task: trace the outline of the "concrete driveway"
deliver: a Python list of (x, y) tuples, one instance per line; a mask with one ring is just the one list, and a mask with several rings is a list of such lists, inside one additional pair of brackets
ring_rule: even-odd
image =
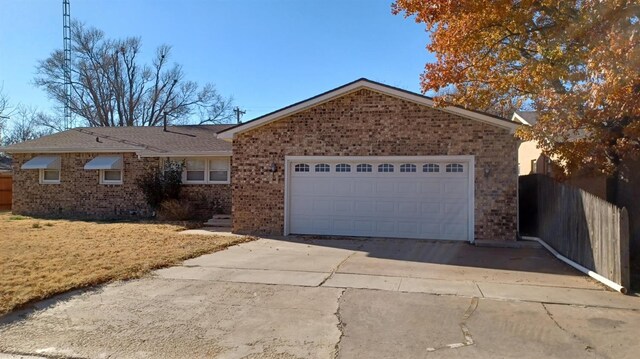
[(261, 239), (187, 261), (183, 265), (157, 271), (149, 277), (133, 281), (114, 283), (88, 291), (73, 293), (41, 303), (32, 310), (0, 319), (0, 351), (6, 357), (35, 356), (81, 358), (204, 358), (209, 357), (232, 358), (497, 358), (618, 358), (635, 357), (640, 348), (636, 335), (640, 327), (640, 298), (611, 292), (553, 258), (542, 249), (481, 248), (464, 243), (373, 239), (360, 240), (340, 239), (293, 240)]

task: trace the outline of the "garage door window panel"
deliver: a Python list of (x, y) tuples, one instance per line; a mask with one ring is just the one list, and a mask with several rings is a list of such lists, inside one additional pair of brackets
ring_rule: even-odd
[(432, 163), (428, 163), (423, 165), (423, 172), (432, 173), (436, 173), (440, 172), (440, 167), (438, 164)]
[(417, 170), (417, 168), (415, 164), (402, 164), (400, 167), (400, 172), (407, 173), (416, 172)]
[(464, 172), (464, 166), (461, 164), (457, 163), (453, 163), (451, 164), (447, 164), (446, 167), (446, 172), (449, 173), (460, 173)]
[(356, 167), (356, 171), (360, 173), (371, 173), (372, 171), (372, 167), (374, 167), (370, 164), (358, 164)]
[(310, 170), (310, 166), (307, 164), (296, 164), (294, 167), (294, 171), (297, 172), (309, 172)]
[(335, 171), (338, 172), (351, 172), (351, 165), (342, 163), (341, 164), (337, 164), (336, 167)]
[(327, 173), (325, 172), (330, 172), (330, 165), (328, 164), (316, 164), (315, 167), (315, 172), (322, 172)]
[(383, 164), (378, 165), (378, 172), (383, 173), (390, 173), (394, 172), (394, 165), (392, 164), (385, 163)]

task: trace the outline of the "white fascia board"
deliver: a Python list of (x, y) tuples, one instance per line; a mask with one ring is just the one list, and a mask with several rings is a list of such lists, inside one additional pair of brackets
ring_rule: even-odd
[(32, 148), (30, 149), (3, 149), (1, 150), (7, 153), (49, 153), (53, 154), (74, 153), (133, 153), (140, 151), (135, 149), (88, 149), (66, 148)]
[(217, 134), (218, 138), (227, 140), (231, 140), (234, 134), (243, 132), (247, 130), (256, 128), (276, 120), (304, 110), (356, 90), (363, 87), (364, 80), (360, 80), (349, 85), (334, 91), (331, 91), (322, 95), (286, 108), (259, 119)]
[(155, 153), (138, 153), (138, 157), (144, 158), (157, 157), (232, 157), (232, 151), (214, 151), (212, 152), (177, 152)]
[(236, 133), (239, 133), (262, 126), (279, 119), (293, 114), (328, 101), (354, 91), (364, 88), (405, 100), (424, 105), (446, 112), (455, 114), (463, 117), (493, 125), (510, 130), (513, 134), (519, 125), (517, 123), (513, 123), (476, 112), (457, 107), (451, 106), (440, 108), (436, 108), (432, 99), (419, 95), (364, 80), (360, 80), (351, 84), (295, 105), (273, 113), (269, 115), (225, 131), (218, 134), (218, 138), (230, 141)]
[(516, 112), (514, 112), (514, 113), (511, 120), (513, 121), (511, 122), (520, 122), (521, 124), (531, 126), (531, 124), (523, 118)]

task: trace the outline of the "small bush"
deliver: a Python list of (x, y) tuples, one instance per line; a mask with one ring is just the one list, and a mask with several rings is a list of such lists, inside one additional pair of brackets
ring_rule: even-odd
[(147, 204), (155, 210), (159, 210), (162, 203), (168, 200), (179, 200), (182, 182), (182, 178), (183, 162), (167, 161), (162, 168), (154, 168), (149, 170), (137, 180), (137, 184), (144, 194)]
[(189, 202), (177, 200), (178, 199), (169, 199), (171, 200), (166, 200), (161, 203), (158, 210), (158, 218), (165, 221), (187, 221), (193, 218), (193, 209)]
[(32, 224), (32, 228), (42, 228), (39, 222), (34, 223)]

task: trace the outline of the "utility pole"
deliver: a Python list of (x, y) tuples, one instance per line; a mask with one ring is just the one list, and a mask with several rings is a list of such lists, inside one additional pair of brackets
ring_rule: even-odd
[(241, 122), (241, 116), (245, 114), (247, 112), (243, 110), (242, 110), (238, 107), (237, 107), (233, 109), (234, 113), (236, 114), (237, 124), (240, 124)]

